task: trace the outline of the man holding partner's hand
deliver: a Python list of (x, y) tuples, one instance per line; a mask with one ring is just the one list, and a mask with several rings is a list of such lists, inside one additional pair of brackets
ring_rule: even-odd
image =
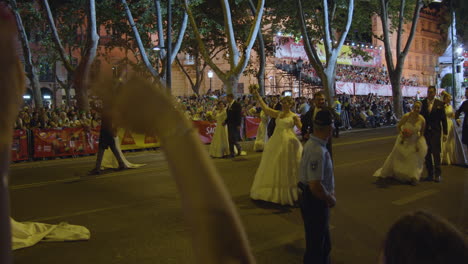
[(301, 161), (299, 175), (300, 178), (299, 187), (302, 191), (299, 198), (301, 212), (305, 227), (306, 247), (306, 251), (304, 255), (304, 263), (309, 263), (326, 264), (330, 263), (330, 256), (331, 246), (329, 228), (329, 209), (335, 206), (336, 200), (334, 190), (334, 179), (333, 164), (330, 153), (327, 148), (327, 141), (331, 137), (334, 128), (333, 117), (329, 111), (319, 111), (315, 116), (313, 133), (305, 144)]

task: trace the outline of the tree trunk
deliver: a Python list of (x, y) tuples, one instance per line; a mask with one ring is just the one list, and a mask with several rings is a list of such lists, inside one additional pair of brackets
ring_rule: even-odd
[(390, 80), (392, 88), (393, 102), (393, 111), (396, 116), (396, 117), (401, 118), (403, 115), (403, 108), (402, 97), (401, 86), (400, 82), (402, 73), (401, 69), (399, 70), (398, 70), (393, 71), (395, 72), (389, 73), (390, 77)]
[(238, 91), (238, 84), (240, 77), (240, 75), (232, 75), (228, 77), (228, 81), (225, 83), (226, 87), (226, 94), (234, 94), (236, 98), (237, 97)]
[(19, 34), (21, 41), (25, 66), (25, 71), (27, 76), (29, 80), (33, 95), (33, 99), (36, 107), (42, 107), (43, 105), (38, 75), (36, 67), (33, 65), (31, 52), (28, 39), (22, 21), (22, 19), (18, 11), (18, 8), (15, 0), (11, 0), (10, 2), (13, 8), (12, 9), (14, 13), (16, 20)]
[[(261, 30), (259, 30), (257, 35), (258, 47), (257, 54), (258, 52), (259, 60), (259, 69), (256, 77), (257, 77), (258, 82), (260, 90), (260, 95), (264, 96), (265, 94), (265, 69), (266, 59), (265, 50), (265, 46)], [(252, 0), (249, 0), (249, 5), (253, 16), (255, 16), (256, 10), (255, 5), (254, 5)], [(260, 23), (260, 27), (261, 29), (261, 25)]]
[(70, 92), (70, 87), (71, 79), (70, 74), (68, 74), (68, 78), (67, 83), (62, 82), (56, 75), (55, 78), (57, 82), (60, 86), (61, 88), (65, 90), (66, 100), (66, 105), (69, 106), (70, 106), (71, 97)]
[(335, 83), (336, 61), (336, 57), (333, 62), (331, 58), (328, 65), (324, 70), (325, 80), (322, 80), (322, 82), (326, 98), (330, 107), (333, 103), (333, 98), (335, 95)]
[(138, 30), (137, 28), (131, 12), (126, 1), (127, 0), (121, 0), (121, 2), (124, 7), (126, 13), (127, 19), (134, 33), (135, 40), (139, 50), (140, 51), (140, 55), (146, 67), (153, 77), (158, 80), (160, 79), (159, 73), (157, 72), (151, 64), (147, 55), (143, 44)]
[(83, 53), (84, 54), (74, 74), (74, 78), (73, 82), (77, 101), (77, 105), (78, 109), (85, 111), (89, 111), (88, 87), (89, 83), (91, 66), (96, 56), (99, 37), (97, 33), (96, 15), (95, 2), (94, 0), (89, 0), (88, 12), (87, 31), (87, 40), (85, 49)]

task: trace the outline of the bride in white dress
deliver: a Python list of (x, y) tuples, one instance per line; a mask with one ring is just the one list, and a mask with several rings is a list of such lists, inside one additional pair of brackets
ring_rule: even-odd
[(217, 158), (222, 158), (230, 154), (229, 150), (229, 146), (227, 130), (227, 126), (222, 125), (224, 121), (225, 121), (227, 117), (226, 106), (223, 101), (218, 101), (215, 115), (216, 119), (216, 127), (209, 149), (209, 156)]
[(444, 91), (442, 94), (442, 100), (445, 104), (445, 110), (447, 121), (447, 139), (444, 143), (443, 139), (441, 142), (441, 164), (451, 165), (457, 163), (456, 157), (455, 146), (455, 136), (454, 125), (455, 119), (454, 121), (455, 114), (454, 110), (450, 103), (452, 98), (451, 95)]
[(298, 198), (297, 186), (299, 166), (302, 153), (302, 145), (298, 139), (294, 132), (294, 125), (301, 129), (302, 124), (298, 116), (290, 110), (294, 103), (292, 97), (285, 97), (281, 99), (282, 111), (278, 111), (268, 107), (255, 90), (254, 92), (266, 114), (276, 119), (276, 127), (274, 133), (265, 146), (260, 164), (255, 176), (250, 192), (250, 197), (255, 200), (261, 200), (275, 203), (283, 205), (293, 205)]
[(427, 145), (424, 137), (425, 121), (424, 117), (419, 114), (422, 105), (420, 100), (413, 105), (412, 111), (404, 115), (397, 126), (398, 128), (399, 134), (392, 151), (384, 163), (382, 167), (375, 172), (373, 176), (384, 178), (394, 178), (400, 181), (416, 185), (420, 178), (422, 173), (425, 160), (425, 156), (427, 151)]
[(257, 132), (256, 138), (254, 144), (253, 150), (259, 152), (263, 151), (264, 150), (264, 146), (267, 140), (267, 125), (269, 120), (268, 115), (265, 114), (265, 111), (262, 110), (260, 113), (260, 119), (261, 119)]

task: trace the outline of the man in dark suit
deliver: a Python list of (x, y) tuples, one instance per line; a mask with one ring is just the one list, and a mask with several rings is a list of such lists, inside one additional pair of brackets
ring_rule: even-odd
[(124, 162), (117, 149), (117, 146), (115, 140), (116, 133), (116, 129), (113, 125), (111, 117), (107, 110), (103, 109), (101, 112), (101, 123), (99, 141), (97, 156), (95, 168), (88, 173), (91, 175), (99, 174), (101, 171), (101, 165), (104, 153), (104, 152), (109, 147), (117, 159), (119, 166), (119, 171), (127, 168), (124, 163)]
[(240, 104), (234, 100), (234, 94), (228, 94), (226, 98), (227, 98), (227, 117), (223, 125), (227, 125), (228, 129), (228, 137), (230, 153), (231, 158), (235, 157), (234, 146), (236, 146), (239, 156), (241, 153), (241, 147), (239, 143), (241, 136), (240, 137), (241, 121), (242, 116), (241, 114), (242, 110)]
[(465, 90), (465, 97), (467, 100), (465, 100), (456, 112), (455, 117), (456, 120), (458, 125), (462, 124), (461, 123), (460, 119), (459, 119), (462, 112), (463, 112), (465, 116), (464, 117), (462, 129), (462, 143), (468, 146), (468, 87)]
[(436, 92), (436, 88), (433, 86), (429, 86), (427, 92), (427, 98), (422, 101), (422, 108), (420, 114), (425, 118), (426, 124), (424, 134), (428, 148), (427, 154), (425, 160), (426, 167), (428, 172), (428, 177), (424, 180), (439, 182), (441, 181), (441, 168), (440, 166), (441, 160), (440, 156), (441, 152), (441, 135), (445, 142), (447, 139), (447, 120), (445, 112), (445, 107), (443, 102), (435, 98)]
[[(276, 119), (274, 118), (270, 118), (270, 120), (267, 126), (267, 135), (269, 138), (273, 135), (276, 125)], [(278, 98), (276, 95), (272, 97), (272, 102), (270, 107), (275, 110), (280, 111), (282, 110), (282, 106), (278, 99)]]
[[(326, 106), (326, 102), (324, 93), (319, 91), (314, 94), (314, 103), (309, 110), (305, 115), (301, 116), (302, 128), (301, 132), (303, 141), (308, 141), (309, 137), (313, 132), (313, 127), (316, 114), (320, 111), (328, 111), (334, 120), (340, 120), (339, 116), (333, 108)], [(332, 157), (332, 137), (328, 137), (327, 148)]]

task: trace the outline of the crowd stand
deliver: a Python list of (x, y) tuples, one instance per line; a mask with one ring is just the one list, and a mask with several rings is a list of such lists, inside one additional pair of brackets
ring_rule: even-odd
[[(335, 80), (343, 82), (364, 83), (387, 85), (390, 84), (390, 79), (385, 67), (367, 67), (351, 65), (337, 64), (336, 75)], [(283, 62), (279, 62), (275, 64), (276, 68), (281, 70), (286, 73), (294, 75), (305, 83), (316, 85), (322, 85), (320, 78), (310, 63), (304, 61), (301, 71), (299, 72), (295, 62), (291, 61), (287, 62), (285, 59)], [(401, 85), (412, 86), (420, 86), (416, 79), (410, 79), (402, 77), (400, 81)]]
[[(101, 121), (99, 102), (94, 101), (90, 111), (78, 111), (74, 106), (48, 107), (37, 108), (27, 105), (21, 108), (15, 123), (15, 131), (12, 149), (13, 161), (50, 158), (65, 156), (76, 156), (94, 154), (97, 148)], [(336, 125), (342, 130), (356, 128), (376, 127), (396, 124), (396, 119), (392, 110), (391, 97), (380, 97), (370, 94), (366, 96), (343, 95), (337, 96), (333, 108), (338, 102), (342, 122)], [(226, 101), (225, 94), (217, 91), (198, 96), (181, 96), (176, 99), (188, 119), (193, 121), (200, 132), (200, 137), (205, 144), (210, 143), (216, 124), (216, 104), (220, 101)], [(255, 138), (257, 129), (260, 122), (261, 109), (258, 101), (252, 95), (244, 95), (236, 99), (241, 104), (243, 121), (241, 131), (242, 140), (250, 140)], [(294, 99), (294, 105), (290, 110), (299, 115), (304, 114), (312, 105), (312, 100), (304, 97)], [(413, 99), (405, 99), (404, 103), (405, 111), (412, 108)], [(273, 98), (280, 96), (273, 95), (264, 97), (265, 102), (270, 105), (274, 102)], [(137, 148), (152, 148), (158, 145), (146, 145)]]

